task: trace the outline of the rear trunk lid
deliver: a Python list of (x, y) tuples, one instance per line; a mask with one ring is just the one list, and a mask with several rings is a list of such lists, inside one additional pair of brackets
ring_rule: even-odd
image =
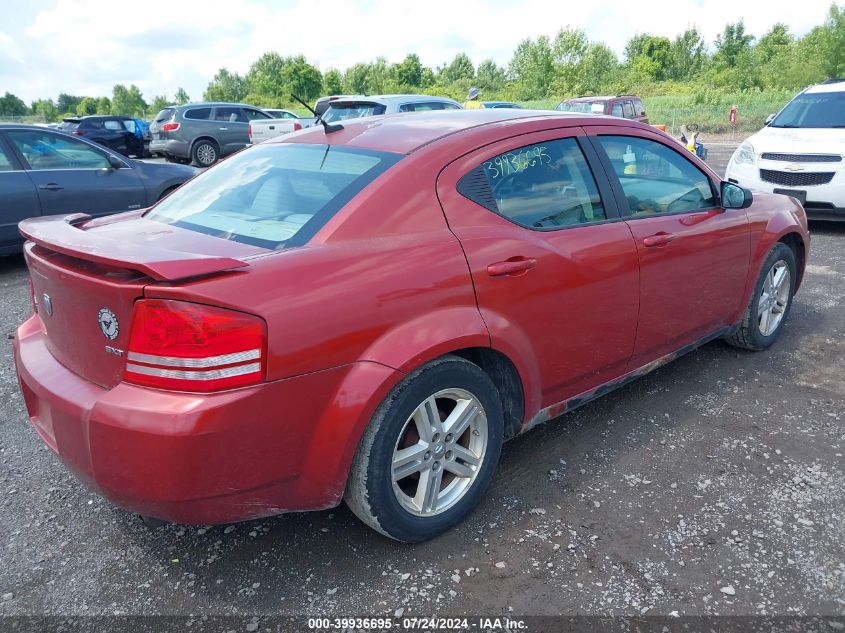
[(29, 241), (25, 250), (37, 306), (46, 334), (46, 344), (51, 354), (68, 369), (101, 387), (110, 388), (120, 383), (124, 369), (134, 302), (143, 296), (145, 286), (155, 283), (176, 283), (183, 280), (241, 270), (249, 265), (242, 259), (266, 250), (209, 236), (145, 219), (135, 212), (93, 221), (83, 215), (40, 218), (21, 222), (21, 232)]

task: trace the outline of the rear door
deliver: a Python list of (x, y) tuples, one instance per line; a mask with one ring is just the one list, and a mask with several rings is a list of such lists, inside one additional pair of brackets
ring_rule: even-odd
[(45, 130), (11, 130), (6, 133), (12, 147), (23, 164), (36, 188), (43, 215), (66, 214), (77, 212), (100, 215), (142, 208), (148, 204), (146, 191), (140, 179), (128, 162), (121, 161), (124, 166), (118, 169), (111, 167), (106, 152), (82, 140)]
[(216, 106), (214, 110), (214, 121), (217, 125), (216, 136), (222, 155), (230, 154), (243, 148), (249, 143), (248, 126), (248, 121), (242, 108), (235, 106)]
[(449, 165), (438, 178), (438, 193), (450, 226), (464, 248), (475, 287), (479, 308), (491, 333), (493, 346), (520, 356), (529, 381), (542, 386), (542, 408), (593, 388), (622, 374), (633, 351), (636, 328), (638, 301), (637, 251), (628, 227), (621, 219), (597, 161), (587, 162), (594, 152), (576, 127), (509, 138), (475, 151)]
[(612, 180), (624, 214), (636, 242), (640, 267), (640, 300), (639, 323), (632, 369), (698, 341), (727, 325), (742, 301), (749, 265), (750, 249), (746, 211), (741, 209), (725, 209), (720, 206), (717, 182), (696, 164), (679, 145), (656, 133), (617, 126), (587, 128)]
[(4, 135), (0, 133), (0, 191), (2, 191), (2, 205), (0, 205), (0, 254), (18, 247), (22, 240), (17, 225), (23, 219), (40, 215), (41, 211), (39, 198), (34, 184), (22, 167), (18, 158), (8, 145)]

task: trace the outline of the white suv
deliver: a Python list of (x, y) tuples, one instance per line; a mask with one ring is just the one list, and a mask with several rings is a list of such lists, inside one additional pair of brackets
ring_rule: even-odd
[(765, 128), (753, 135), (740, 145), (731, 158), (726, 171), (726, 179), (753, 190), (785, 194), (796, 198), (801, 202), (810, 218), (845, 221), (845, 80), (838, 79), (808, 88), (799, 94), (776, 115), (770, 118)]

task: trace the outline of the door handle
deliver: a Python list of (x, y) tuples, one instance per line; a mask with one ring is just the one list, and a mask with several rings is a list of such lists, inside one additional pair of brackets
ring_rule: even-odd
[(56, 183), (47, 183), (49, 184), (39, 185), (39, 189), (43, 190), (54, 191), (58, 191), (63, 189), (64, 188)]
[(673, 240), (674, 236), (673, 234), (661, 231), (653, 235), (643, 238), (643, 245), (647, 247), (662, 246), (667, 244)]
[(220, 127), (219, 130), (222, 131), (226, 131), (229, 129), (226, 127)]
[(537, 260), (533, 258), (525, 258), (526, 257), (514, 257), (504, 261), (494, 263), (487, 266), (487, 274), (493, 277), (504, 276), (518, 276), (526, 273), (537, 266)]

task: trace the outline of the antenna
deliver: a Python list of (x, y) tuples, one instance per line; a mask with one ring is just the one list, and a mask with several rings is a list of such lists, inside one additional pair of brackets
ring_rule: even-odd
[(290, 96), (305, 107), (316, 117), (315, 124), (319, 123), (323, 125), (326, 134), (327, 134), (345, 129), (341, 124), (330, 124), (323, 120), (321, 115), (317, 117), (316, 111), (303, 100), (295, 94), (291, 94)]

